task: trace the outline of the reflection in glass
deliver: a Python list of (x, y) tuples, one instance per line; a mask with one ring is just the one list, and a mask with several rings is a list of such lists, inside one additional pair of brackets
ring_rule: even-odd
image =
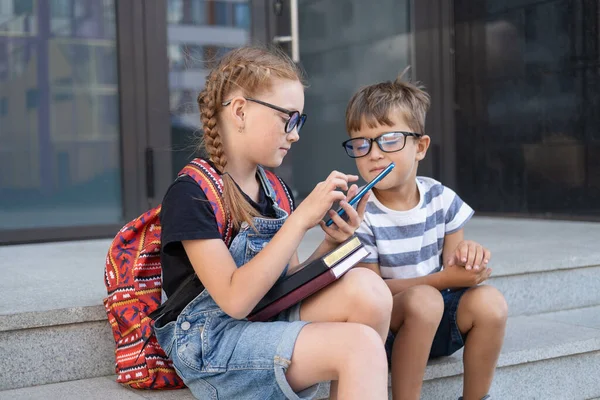
[(170, 73), (169, 77), (170, 85), (171, 137), (173, 175), (177, 173), (190, 159), (197, 155), (196, 148), (201, 131), (200, 120), (196, 99), (199, 92), (204, 87), (206, 75), (222, 55), (233, 48), (247, 44), (250, 39), (250, 12), (249, 1), (230, 0), (224, 1), (200, 0), (169, 0), (167, 4), (168, 26), (168, 50)]
[[(411, 64), (411, 2), (407, 0), (378, 0), (376, 4), (361, 0), (299, 0), (300, 57), (302, 67), (306, 70), (309, 86), (306, 90), (305, 113), (310, 116), (302, 133), (302, 139), (296, 143), (284, 160), (291, 176), (280, 172), (298, 193), (300, 198), (307, 195), (316, 183), (333, 170), (356, 171), (355, 163), (345, 153), (340, 144), (348, 138), (345, 132), (345, 111), (347, 103), (354, 92), (362, 86), (385, 80), (393, 80), (407, 66)], [(311, 158), (317, 162), (306, 163), (304, 158), (296, 155), (311, 154)]]
[(13, 229), (89, 225), (122, 222), (120, 159), (119, 104), (118, 95), (114, 0), (20, 0), (16, 1), (0, 1), (0, 229)]
[(456, 114), (457, 176), (460, 193), (476, 210), (491, 212), (534, 214), (600, 216), (600, 118), (597, 112), (600, 108), (600, 57), (599, 2), (583, 0), (559, 0), (553, 1), (513, 0), (509, 2), (462, 0), (455, 2), (456, 40), (456, 81), (458, 110)]

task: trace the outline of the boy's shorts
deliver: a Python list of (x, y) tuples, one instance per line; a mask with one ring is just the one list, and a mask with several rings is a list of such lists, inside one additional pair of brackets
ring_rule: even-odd
[[(447, 289), (441, 291), (444, 302), (444, 311), (438, 328), (435, 335), (432, 345), (429, 358), (434, 358), (444, 356), (448, 356), (454, 353), (463, 347), (467, 335), (462, 335), (457, 325), (456, 317), (459, 301), (468, 288), (453, 290)], [(391, 359), (392, 351), (395, 335), (390, 330), (385, 345), (389, 365), (391, 365)]]

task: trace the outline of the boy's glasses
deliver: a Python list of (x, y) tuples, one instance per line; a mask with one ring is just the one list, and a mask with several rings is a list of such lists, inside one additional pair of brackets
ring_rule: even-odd
[[(297, 132), (299, 133), (305, 122), (307, 118), (307, 114), (302, 114), (298, 111), (292, 111), (276, 106), (272, 104), (255, 99), (254, 98), (244, 97), (247, 101), (254, 102), (288, 115), (289, 117), (286, 123), (285, 128), (285, 133), (290, 133), (295, 128), (297, 128)], [(223, 102), (221, 106), (228, 106), (232, 100), (228, 100), (230, 101)]]
[(424, 135), (420, 133), (408, 132), (388, 132), (390, 133), (385, 133), (375, 138), (366, 138), (362, 137), (350, 139), (343, 142), (342, 144), (348, 156), (355, 158), (363, 157), (369, 154), (372, 147), (373, 142), (376, 142), (380, 150), (387, 153), (400, 151), (406, 146), (406, 137), (410, 136), (419, 138)]

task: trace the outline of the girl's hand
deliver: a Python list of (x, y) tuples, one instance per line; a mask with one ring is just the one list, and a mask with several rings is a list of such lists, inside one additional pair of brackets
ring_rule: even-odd
[(445, 266), (459, 265), (464, 266), (467, 271), (473, 269), (474, 271), (485, 270), (491, 258), (491, 252), (479, 244), (473, 241), (461, 241), (454, 252), (449, 259), (446, 259)]
[(340, 201), (340, 207), (343, 208), (347, 217), (346, 219), (339, 216), (336, 211), (332, 210), (328, 211), (329, 217), (333, 220), (333, 224), (327, 227), (325, 221), (322, 220), (318, 223), (326, 234), (325, 240), (331, 244), (338, 244), (343, 242), (353, 235), (356, 230), (359, 226), (363, 219), (368, 198), (370, 193), (366, 193), (360, 200), (355, 210), (348, 202), (358, 193), (358, 185), (352, 185), (348, 191), (345, 200)]
[(320, 222), (326, 213), (332, 206), (334, 202), (341, 201), (346, 199), (345, 191), (348, 191), (348, 182), (352, 182), (358, 180), (358, 176), (354, 175), (348, 175), (334, 170), (325, 181), (318, 183), (311, 193), (304, 199), (291, 215), (301, 222), (306, 231)]

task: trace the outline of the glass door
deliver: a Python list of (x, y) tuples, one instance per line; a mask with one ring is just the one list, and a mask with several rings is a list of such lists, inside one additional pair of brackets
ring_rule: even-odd
[(290, 54), (306, 72), (308, 85), (305, 106), (308, 119), (299, 142), (295, 144), (277, 171), (293, 189), (296, 196), (302, 198), (334, 169), (351, 172), (356, 172), (354, 164), (344, 153), (340, 143), (345, 139), (344, 115), (347, 102), (355, 90), (361, 86), (381, 80), (394, 79), (412, 60), (411, 5), (410, 0), (380, 0), (377, 7), (360, 0), (165, 0), (163, 12), (167, 25), (168, 86), (170, 141), (162, 144), (167, 151), (159, 157), (163, 163), (170, 159), (170, 176), (159, 187), (157, 193), (164, 193), (169, 182), (187, 161), (195, 155), (202, 131), (196, 98), (215, 59), (228, 50), (246, 44), (278, 45)]
[(596, 219), (600, 218), (600, 91), (600, 6), (597, 0), (564, 0), (548, 1), (518, 0), (506, 2), (460, 0), (455, 2), (456, 79), (456, 150), (457, 185), (471, 206), (483, 212), (539, 216), (546, 217)]
[(356, 173), (355, 162), (344, 153), (341, 143), (348, 137), (345, 128), (345, 108), (352, 94), (362, 86), (385, 80), (392, 80), (412, 62), (411, 0), (378, 0), (376, 6), (369, 2), (361, 0), (298, 0), (299, 63), (306, 72), (308, 84), (306, 92), (305, 109), (308, 118), (300, 140), (292, 148), (288, 156), (292, 164), (292, 184), (297, 196), (301, 198), (305, 196), (333, 170)]
[(166, 3), (169, 100), (171, 163), (172, 174), (176, 174), (190, 159), (197, 155), (198, 144), (201, 138), (200, 116), (196, 99), (199, 92), (203, 89), (207, 73), (221, 55), (234, 48), (250, 43), (251, 39), (251, 4), (249, 0), (168, 0)]
[(124, 219), (121, 156), (121, 140), (117, 36), (115, 0), (1, 0), (0, 5), (0, 243), (93, 235), (103, 231), (102, 226), (115, 226)]

